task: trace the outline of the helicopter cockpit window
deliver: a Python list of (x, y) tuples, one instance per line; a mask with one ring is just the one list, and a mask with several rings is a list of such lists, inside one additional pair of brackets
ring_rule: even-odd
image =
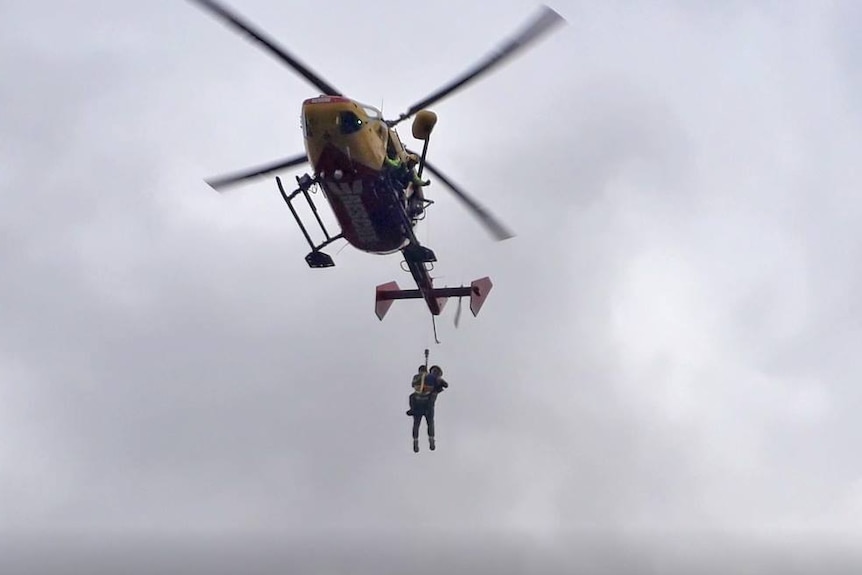
[(339, 114), (338, 123), (342, 134), (351, 134), (357, 132), (362, 128), (363, 124), (362, 120), (351, 111), (344, 111)]

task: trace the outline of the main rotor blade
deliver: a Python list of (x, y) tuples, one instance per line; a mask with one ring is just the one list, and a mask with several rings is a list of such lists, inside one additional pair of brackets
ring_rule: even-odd
[(283, 169), (302, 164), (308, 161), (307, 155), (302, 155), (293, 157), (262, 166), (246, 170), (245, 171), (208, 180), (205, 182), (218, 191), (222, 191), (223, 189), (250, 179), (258, 177)]
[(315, 86), (322, 91), (323, 95), (342, 96), (340, 92), (285, 50), (263, 35), (263, 33), (255, 29), (251, 25), (216, 2), (211, 0), (191, 0), (221, 17), (229, 24), (241, 31), (249, 35)]
[(466, 205), (497, 240), (500, 241), (514, 237), (514, 234), (505, 227), (483, 207), (479, 204), (458, 186), (443, 174), (430, 163), (426, 161), (425, 165), (429, 171), (437, 177), (442, 182)]
[(542, 6), (538, 15), (519, 33), (504, 43), (476, 66), (452, 82), (426, 98), (415, 104), (395, 121), (390, 122), (390, 125), (394, 125), (410, 117), (419, 111), (441, 100), (514, 55), (535, 41), (555, 26), (564, 22), (564, 18), (548, 6)]

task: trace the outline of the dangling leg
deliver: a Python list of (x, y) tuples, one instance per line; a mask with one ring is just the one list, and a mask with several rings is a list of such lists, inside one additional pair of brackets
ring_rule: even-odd
[(413, 414), (413, 426), (412, 430), (413, 446), (413, 451), (418, 453), (419, 449), (419, 439), (418, 441), (420, 424), (421, 424), (422, 414)]
[(429, 407), (426, 413), (427, 429), (429, 441), (429, 447), (432, 451), (436, 449), (435, 442), (435, 432), (434, 409), (433, 402)]
[(408, 210), (409, 216), (414, 219), (420, 217), (424, 211), (426, 200), (421, 186), (428, 184), (422, 183), (417, 184), (418, 178), (415, 178), (413, 182), (413, 192), (410, 196)]

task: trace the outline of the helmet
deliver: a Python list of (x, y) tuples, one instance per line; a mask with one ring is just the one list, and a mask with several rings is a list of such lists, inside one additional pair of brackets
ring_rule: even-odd
[(437, 376), (442, 376), (443, 371), (442, 370), (438, 365), (435, 365), (431, 367), (429, 371), (431, 372), (435, 372), (436, 371)]

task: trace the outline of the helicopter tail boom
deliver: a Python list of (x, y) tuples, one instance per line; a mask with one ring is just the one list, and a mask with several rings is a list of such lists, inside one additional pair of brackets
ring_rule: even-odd
[[(474, 281), (468, 286), (436, 288), (431, 289), (431, 294), (439, 303), (439, 307), (441, 311), (447, 299), (452, 298), (470, 297), (470, 308), (473, 315), (477, 316), (493, 285), (489, 277), (485, 277)], [(420, 299), (426, 297), (420, 289), (401, 290), (396, 281), (380, 285), (376, 287), (375, 312), (381, 322), (394, 301), (400, 299)]]

